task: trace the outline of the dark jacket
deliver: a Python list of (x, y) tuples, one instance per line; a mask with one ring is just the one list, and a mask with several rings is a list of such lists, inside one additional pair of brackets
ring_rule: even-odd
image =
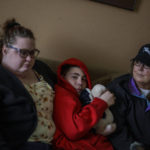
[[(136, 94), (131, 91), (132, 88), (130, 83), (132, 78), (132, 76), (128, 74), (120, 77), (111, 82), (108, 86), (109, 90), (115, 94), (116, 98), (116, 100), (115, 105), (111, 107), (111, 109), (114, 115), (115, 121), (117, 124), (117, 130), (114, 134), (110, 136), (110, 139), (116, 150), (129, 150), (130, 144), (136, 141), (141, 143), (150, 150), (150, 111), (145, 109), (147, 109), (147, 103), (146, 98), (142, 97), (144, 96), (138, 95)], [(137, 90), (138, 90), (136, 86), (136, 83), (135, 86)]]
[[(17, 78), (17, 77), (7, 70), (5, 69), (0, 65), (0, 150), (16, 150), (24, 143), (25, 143), (34, 130), (37, 124), (37, 118), (36, 109), (32, 98), (23, 85)], [(42, 74), (47, 82), (53, 86), (54, 85), (53, 80), (55, 80), (56, 79), (54, 74), (47, 65), (46, 65), (40, 61), (36, 61), (34, 68), (41, 74)]]
[(44, 77), (45, 81), (46, 81), (54, 88), (55, 83), (57, 82), (57, 78), (56, 74), (52, 71), (48, 65), (39, 60), (36, 60), (35, 64), (33, 68), (34, 69), (40, 74)]

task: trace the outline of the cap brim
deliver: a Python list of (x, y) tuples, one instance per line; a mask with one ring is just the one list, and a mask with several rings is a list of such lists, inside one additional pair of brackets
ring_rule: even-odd
[(136, 57), (131, 60), (134, 61), (139, 61), (144, 64), (150, 67), (150, 62), (149, 57), (148, 57), (145, 55), (137, 55)]

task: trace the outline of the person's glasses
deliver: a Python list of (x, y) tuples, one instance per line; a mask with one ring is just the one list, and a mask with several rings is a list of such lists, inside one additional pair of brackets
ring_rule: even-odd
[(17, 51), (19, 55), (23, 58), (25, 58), (30, 55), (31, 58), (33, 58), (37, 57), (40, 52), (38, 49), (29, 50), (27, 49), (22, 49), (11, 46), (13, 45), (8, 44), (7, 47), (10, 48), (11, 48)]
[(134, 64), (134, 65), (138, 67), (142, 67), (147, 70), (149, 69), (150, 71), (150, 67), (144, 64), (139, 61), (135, 61)]

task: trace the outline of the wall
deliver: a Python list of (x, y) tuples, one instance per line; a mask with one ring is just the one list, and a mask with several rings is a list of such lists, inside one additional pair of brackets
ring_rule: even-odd
[(40, 57), (46, 60), (61, 61), (69, 57), (76, 57), (80, 59), (86, 63), (90, 70), (97, 73), (108, 72), (128, 72), (130, 65), (130, 60), (136, 53), (142, 44), (150, 43), (150, 21), (149, 17), (150, 11), (150, 0), (137, 0), (137, 5), (135, 11), (131, 11), (100, 3), (95, 2), (88, 0), (6, 0), (4, 1), (0, 0), (0, 24), (2, 24), (5, 20), (9, 18), (14, 17), (21, 23), (26, 26), (32, 29), (37, 39), (37, 46), (41, 51)]

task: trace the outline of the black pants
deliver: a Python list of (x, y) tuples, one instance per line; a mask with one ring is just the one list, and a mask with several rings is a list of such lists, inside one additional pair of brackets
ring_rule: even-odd
[(52, 145), (39, 142), (28, 142), (22, 146), (19, 150), (52, 150)]

